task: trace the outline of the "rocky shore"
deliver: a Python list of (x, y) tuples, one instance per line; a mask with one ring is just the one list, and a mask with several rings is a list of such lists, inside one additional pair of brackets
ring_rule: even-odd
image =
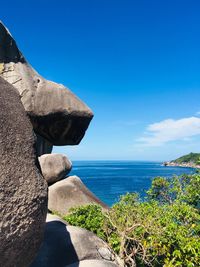
[(178, 163), (171, 161), (167, 162), (164, 162), (163, 165), (167, 167), (167, 166), (176, 167), (193, 168), (200, 168), (200, 165), (198, 164), (184, 162), (182, 163)]

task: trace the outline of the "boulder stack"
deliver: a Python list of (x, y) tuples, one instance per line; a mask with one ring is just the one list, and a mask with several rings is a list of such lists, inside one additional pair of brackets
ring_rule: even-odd
[(47, 140), (54, 145), (78, 145), (85, 133), (93, 116), (92, 111), (77, 97), (67, 88), (64, 86), (45, 79), (36, 72), (29, 64), (18, 48), (16, 43), (10, 33), (0, 21), (0, 75), (17, 89), (21, 97), (22, 103), (32, 122), (35, 132)]
[[(77, 145), (82, 139), (91, 121), (93, 114), (89, 107), (84, 103), (67, 88), (62, 85), (47, 80), (40, 76), (29, 64), (18, 48), (16, 42), (4, 25), (0, 21), (0, 212), (1, 216), (0, 229), (0, 267), (28, 267), (33, 262), (31, 267), (103, 266), (113, 267), (117, 265), (116, 256), (109, 249), (105, 243), (90, 232), (76, 227), (68, 226), (59, 219), (48, 220), (45, 227), (45, 219), (47, 211), (47, 182), (49, 186), (49, 209), (64, 214), (68, 212), (69, 208), (90, 203), (96, 203), (102, 205), (106, 210), (107, 206), (88, 190), (78, 177), (73, 176), (63, 180), (70, 171), (73, 166), (66, 156), (59, 154), (51, 154), (53, 145)], [(43, 238), (44, 228), (45, 233)]]

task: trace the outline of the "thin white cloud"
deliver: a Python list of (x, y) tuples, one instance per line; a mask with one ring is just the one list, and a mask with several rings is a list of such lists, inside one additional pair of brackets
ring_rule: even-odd
[(200, 135), (200, 118), (196, 117), (190, 117), (188, 118), (184, 118), (176, 120), (172, 119), (167, 119), (160, 122), (151, 124), (147, 127), (143, 137), (137, 139), (137, 145), (142, 146), (150, 146), (152, 147), (157, 146), (161, 146), (169, 142), (174, 141), (188, 141), (194, 136)]
[(196, 116), (200, 116), (200, 111), (199, 111), (195, 113)]

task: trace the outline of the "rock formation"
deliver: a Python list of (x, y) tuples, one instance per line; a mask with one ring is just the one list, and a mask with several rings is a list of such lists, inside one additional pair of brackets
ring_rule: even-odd
[[(56, 267), (79, 266), (111, 267), (118, 266), (116, 257), (103, 241), (90, 232), (76, 227), (68, 226), (59, 219), (49, 219), (46, 224), (44, 239), (42, 241), (47, 209), (47, 186), (44, 176), (49, 184), (56, 183), (49, 187), (49, 209), (64, 214), (72, 207), (90, 203), (96, 203), (102, 205), (106, 210), (107, 206), (88, 190), (77, 176), (73, 176), (61, 181), (71, 170), (72, 164), (65, 156), (57, 154), (50, 154), (54, 145), (77, 145), (83, 137), (93, 116), (92, 111), (68, 89), (61, 85), (44, 79), (30, 66), (18, 48), (15, 41), (4, 25), (0, 21), (0, 157), (0, 210), (1, 214), (0, 231), (0, 267), (29, 267)], [(33, 260), (38, 251), (37, 258)], [(44, 177), (40, 175), (41, 170)]]
[(81, 261), (77, 263), (78, 262), (65, 266), (66, 267), (115, 267), (119, 266), (115, 264), (116, 263), (106, 261), (104, 260), (83, 260)]
[(101, 205), (104, 209), (108, 209), (108, 206), (106, 205), (93, 194), (82, 182), (79, 177), (75, 176), (71, 176), (67, 178), (54, 184), (49, 187), (49, 194), (48, 209), (51, 211), (56, 212), (62, 215), (66, 215), (69, 211), (70, 208), (93, 203), (93, 204), (97, 204)]
[(37, 73), (28, 63), (25, 58), (19, 50), (14, 39), (4, 25), (0, 21), (0, 76), (1, 76), (15, 87), (19, 92), (24, 107), (31, 119), (35, 132), (46, 139), (54, 145), (75, 145), (79, 143), (83, 137), (93, 116), (92, 111), (68, 89), (62, 85), (46, 80)]
[(66, 177), (66, 176), (70, 171), (72, 167), (72, 163), (71, 162), (65, 155), (59, 154), (46, 154), (39, 157), (39, 161), (41, 168), (42, 173), (47, 182), (50, 184), (54, 183)]
[[(48, 215), (47, 221), (44, 241), (36, 258), (32, 265), (29, 267), (60, 267), (75, 266), (83, 266), (87, 267), (91, 266), (96, 267), (117, 267), (118, 257), (113, 253), (105, 242), (87, 230), (72, 226), (68, 226), (56, 216)], [(95, 265), (90, 265), (93, 263)]]
[(47, 186), (45, 180), (41, 175), (37, 166), (39, 166), (35, 153), (35, 140), (31, 123), (25, 112), (18, 93), (14, 87), (0, 77), (0, 167), (0, 213), (1, 217), (0, 228), (0, 267), (9, 267), (13, 266), (20, 267), (27, 267), (34, 258), (42, 240), (43, 236), (44, 226), (47, 209)]

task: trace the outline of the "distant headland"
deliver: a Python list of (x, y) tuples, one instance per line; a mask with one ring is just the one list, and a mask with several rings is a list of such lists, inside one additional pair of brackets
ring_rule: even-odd
[(192, 153), (192, 152), (188, 154), (180, 157), (176, 159), (171, 161), (163, 162), (163, 165), (166, 166), (170, 166), (183, 167), (196, 168), (200, 168), (200, 153)]

